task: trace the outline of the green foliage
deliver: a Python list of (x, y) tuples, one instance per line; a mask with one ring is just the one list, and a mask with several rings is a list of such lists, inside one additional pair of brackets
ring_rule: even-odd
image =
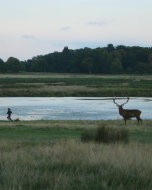
[(1, 58), (0, 61), (0, 73), (19, 73), (17, 72), (21, 71), (25, 70), (25, 67), (24, 62), (20, 62), (19, 59), (13, 57), (9, 57), (7, 61), (5, 63)]
[(6, 70), (4, 61), (1, 59), (0, 60), (0, 73), (4, 73)]
[(121, 46), (114, 47), (113, 44), (109, 44), (107, 47), (99, 48), (94, 49), (88, 48), (73, 50), (68, 49), (68, 47), (65, 47), (62, 52), (57, 52), (51, 53), (47, 55), (34, 57), (34, 58), (25, 62), (29, 71), (38, 71), (42, 72), (47, 71), (47, 72), (74, 73), (87, 73), (91, 74), (93, 73), (97, 74), (98, 73), (103, 74), (136, 73), (152, 73), (151, 60), (152, 48), (133, 47), (129, 47)]
[(12, 57), (8, 58), (8, 60), (6, 62), (6, 71), (9, 73), (17, 73), (21, 70), (20, 63), (20, 62), (17, 58)]
[(106, 47), (101, 47), (94, 49), (88, 48), (73, 50), (67, 48), (69, 47), (65, 47), (62, 52), (56, 52), (45, 55), (36, 56), (31, 59), (25, 61), (20, 62), (18, 59), (10, 57), (6, 62), (6, 63), (2, 70), (0, 65), (0, 71), (5, 72), (17, 72), (21, 71), (34, 72), (43, 72), (66, 73), (77, 73), (100, 74), (117, 74), (121, 73), (126, 74), (152, 74), (152, 48), (148, 48), (135, 46), (131, 47), (125, 46), (120, 46), (114, 47), (113, 44), (110, 44)]

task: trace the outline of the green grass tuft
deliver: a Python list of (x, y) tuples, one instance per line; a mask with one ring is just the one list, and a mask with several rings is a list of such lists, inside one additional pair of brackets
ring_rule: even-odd
[(129, 133), (127, 129), (123, 128), (117, 128), (107, 127), (104, 125), (99, 127), (98, 127), (96, 131), (91, 130), (87, 130), (83, 132), (81, 136), (81, 140), (84, 142), (95, 141), (93, 142), (104, 143), (115, 143), (119, 142), (128, 143), (129, 141)]

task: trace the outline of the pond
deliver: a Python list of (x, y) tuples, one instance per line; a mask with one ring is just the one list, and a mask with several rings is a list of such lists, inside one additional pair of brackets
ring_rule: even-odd
[[(13, 113), (12, 115), (12, 119), (29, 120), (109, 120), (122, 119), (118, 112), (118, 108), (116, 106), (113, 102), (111, 97), (100, 98), (88, 97), (49, 97), (11, 97), (13, 98), (8, 97), (0, 98), (0, 120), (6, 120), (6, 116), (7, 108), (10, 107)], [(140, 109), (142, 112), (141, 119), (152, 119), (152, 97), (142, 98), (138, 97), (138, 98), (132, 97), (129, 101), (124, 107), (128, 109)], [(127, 99), (120, 99), (116, 101), (121, 104)]]

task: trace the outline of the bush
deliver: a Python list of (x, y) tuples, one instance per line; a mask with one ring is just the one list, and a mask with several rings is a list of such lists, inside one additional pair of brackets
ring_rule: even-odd
[(95, 139), (95, 134), (93, 130), (87, 130), (83, 131), (83, 132), (81, 136), (81, 141), (85, 142), (94, 141)]
[(83, 132), (82, 137), (81, 135), (81, 140), (86, 142), (89, 141), (94, 141), (100, 143), (112, 143), (121, 142), (128, 143), (129, 139), (128, 130), (127, 130), (123, 128), (124, 129), (116, 128), (112, 128), (103, 126), (99, 126), (96, 132), (96, 133), (91, 132), (93, 131), (87, 131)]
[(103, 126), (101, 128), (100, 126), (97, 130), (96, 137), (95, 141), (96, 139), (96, 142), (111, 143), (111, 142), (114, 143), (119, 142), (119, 141), (127, 143), (128, 141), (128, 132), (127, 130), (123, 128), (124, 129), (116, 128), (118, 129), (114, 128), (111, 128)]

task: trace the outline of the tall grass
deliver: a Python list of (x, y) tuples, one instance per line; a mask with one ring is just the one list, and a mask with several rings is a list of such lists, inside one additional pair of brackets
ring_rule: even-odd
[(63, 189), (70, 190), (77, 190), (81, 189), (88, 190), (96, 189), (94, 190), (107, 189), (124, 190), (133, 189), (144, 190), (142, 189), (151, 190), (152, 188), (152, 182), (151, 178), (152, 164), (151, 158), (152, 154), (152, 149), (150, 144), (144, 144), (131, 143), (126, 145), (124, 144), (112, 144), (108, 145), (104, 144), (84, 143), (74, 140), (63, 141), (58, 141), (55, 143), (46, 145), (42, 144), (32, 147), (24, 146), (24, 143), (20, 141), (11, 141), (1, 140), (0, 147), (0, 189), (15, 190), (23, 189), (34, 190), (59, 190)]
[(87, 130), (83, 131), (82, 136), (81, 134), (81, 139), (83, 142), (87, 142), (92, 141), (100, 143), (115, 143), (119, 142), (128, 143), (129, 139), (129, 134), (128, 130), (127, 130), (124, 128), (117, 128), (107, 127), (104, 125), (100, 126), (99, 126), (96, 131), (91, 130)]
[(126, 190), (130, 189), (147, 190), (152, 190), (152, 185), (151, 174), (152, 168), (152, 129), (151, 127), (152, 121), (144, 121), (143, 126), (135, 125), (135, 121), (130, 121), (126, 127), (129, 132), (130, 142), (126, 144), (119, 142), (107, 144), (90, 142), (88, 143), (82, 143), (80, 139), (82, 131), (84, 131), (89, 128), (92, 131), (97, 132), (98, 126), (102, 126), (106, 125), (106, 128), (112, 127), (116, 130), (124, 127), (124, 121), (28, 121), (12, 122), (0, 121), (0, 189), (15, 190), (59, 190), (63, 189), (70, 190), (81, 190), (79, 189), (90, 190), (94, 189), (97, 190)]
[(105, 96), (152, 96), (152, 90), (151, 92), (152, 82), (152, 76), (144, 76), (118, 75), (106, 75), (108, 76), (102, 75), (71, 75), (67, 74), (63, 75), (39, 74), (35, 73), (31, 75), (30, 74), (24, 75), (26, 74), (20, 75), (0, 75), (0, 96), (58, 96), (97, 96), (95, 97)]

